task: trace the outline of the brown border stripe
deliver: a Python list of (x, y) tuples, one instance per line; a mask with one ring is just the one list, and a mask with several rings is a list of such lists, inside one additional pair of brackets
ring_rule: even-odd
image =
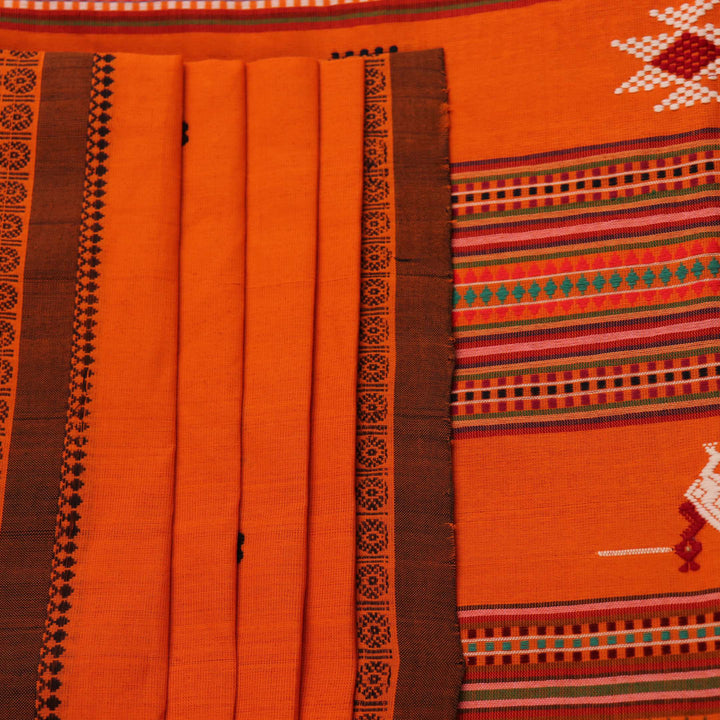
[(394, 54), (390, 59), (392, 86), (394, 166), (395, 173), (397, 273), (396, 297), (395, 476), (395, 533), (397, 621), (400, 662), (394, 717), (399, 720), (442, 720), (454, 718), (464, 669), (456, 610), (450, 408), (449, 403), (453, 364), (451, 305), (450, 185), (448, 159), (447, 97), (443, 51)]
[(32, 720), (35, 716), (36, 677), (46, 615), (63, 451), (68, 396), (79, 229), (81, 217), (92, 54), (49, 54), (45, 56), (42, 78), (36, 162), (24, 280), (23, 308), (19, 352), (18, 382), (0, 540), (0, 720)]

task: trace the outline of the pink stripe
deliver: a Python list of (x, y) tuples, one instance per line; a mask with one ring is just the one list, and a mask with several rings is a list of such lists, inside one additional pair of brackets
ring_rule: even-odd
[(640, 338), (650, 338), (679, 332), (718, 328), (718, 323), (716, 319), (692, 323), (680, 324), (661, 327), (624, 331), (615, 333), (592, 335), (580, 337), (558, 338), (546, 341), (497, 345), (480, 345), (469, 348), (456, 350), (456, 357), (461, 358), (483, 356), (516, 352), (525, 352), (533, 350), (543, 350), (548, 348), (573, 347), (583, 344), (600, 344)]
[(575, 687), (617, 684), (629, 682), (642, 682), (684, 680), (711, 678), (718, 677), (718, 669), (714, 670), (636, 675), (628, 675), (608, 677), (588, 678), (560, 678), (556, 680), (536, 681), (518, 681), (487, 683), (471, 683), (463, 684), (461, 691), (518, 689), (529, 688), (560, 687)]
[(669, 700), (677, 701), (682, 699), (714, 697), (720, 696), (720, 689), (702, 689), (704, 690), (680, 691), (666, 691), (618, 695), (599, 697), (590, 696), (567, 698), (540, 698), (491, 700), (485, 701), (464, 701), (459, 703), (459, 709), (485, 708), (503, 708), (518, 707), (584, 705), (588, 704), (603, 705), (642, 701)]
[(497, 242), (520, 242), (546, 237), (550, 235), (554, 237), (582, 232), (586, 232), (643, 227), (653, 224), (717, 216), (719, 211), (715, 206), (696, 211), (653, 216), (641, 218), (603, 221), (572, 226), (568, 227), (546, 228), (540, 231), (531, 231), (516, 233), (479, 234), (466, 237), (453, 237), (452, 248), (461, 248), (476, 245), (484, 246)]
[(502, 608), (458, 610), (458, 617), (463, 618), (470, 618), (475, 617), (485, 619), (493, 617), (570, 614), (580, 612), (599, 610), (622, 610), (632, 608), (646, 608), (652, 606), (681, 605), (685, 604), (710, 603), (720, 601), (720, 592), (691, 596), (677, 596), (609, 602), (600, 602), (569, 605), (547, 606), (537, 606), (517, 608)]

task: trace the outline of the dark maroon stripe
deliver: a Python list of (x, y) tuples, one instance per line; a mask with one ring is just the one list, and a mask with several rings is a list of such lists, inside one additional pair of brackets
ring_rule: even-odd
[(499, 364), (507, 364), (532, 361), (546, 361), (592, 355), (596, 355), (600, 352), (624, 352), (677, 345), (716, 340), (718, 333), (707, 330), (701, 333), (697, 331), (690, 330), (682, 333), (673, 333), (641, 339), (631, 342), (608, 343), (601, 341), (594, 343), (579, 343), (570, 350), (551, 349), (540, 354), (531, 350), (525, 351), (508, 351), (458, 359), (457, 366), (461, 369), (483, 368)]
[(655, 717), (659, 720), (678, 715), (698, 715), (716, 713), (720, 699), (720, 693), (718, 697), (694, 699), (690, 698), (673, 701), (637, 702), (619, 703), (599, 705), (569, 705), (553, 707), (541, 706), (534, 708), (514, 707), (510, 699), (506, 708), (464, 709), (459, 711), (457, 720), (489, 720), (606, 720), (610, 718), (622, 718), (622, 720), (647, 720)]
[(46, 54), (43, 67), (35, 170), (25, 271), (17, 390), (0, 540), (0, 720), (32, 720), (35, 716), (36, 679), (47, 605), (57, 511), (68, 397), (79, 230), (83, 196), (84, 168), (92, 56), (83, 54)]
[(143, 34), (202, 32), (257, 32), (287, 30), (310, 30), (336, 27), (447, 18), (522, 7), (555, 0), (499, 0), (491, 4), (475, 4), (473, 0), (439, 3), (435, 0), (388, 0), (371, 6), (360, 5), (330, 6), (308, 9), (299, 7), (249, 11), (212, 10), (191, 12), (174, 10), (129, 12), (75, 11), (43, 11), (12, 9), (0, 11), (0, 28), (54, 33)]
[[(640, 229), (634, 228), (612, 233), (599, 232), (575, 233), (560, 236), (546, 235), (527, 240), (520, 243), (512, 240), (510, 235), (508, 240), (470, 246), (458, 247), (453, 250), (455, 259), (482, 254), (519, 253), (531, 251), (543, 253), (549, 252), (551, 248), (580, 244), (600, 243), (631, 238), (640, 244), (645, 237), (674, 232), (683, 233), (700, 228), (717, 228), (720, 224), (720, 218), (704, 218), (692, 221), (684, 220), (676, 222), (649, 222)], [(704, 204), (715, 207), (717, 202)]]
[[(718, 207), (717, 193), (712, 192), (706, 197), (695, 197), (688, 200), (620, 209), (616, 208), (601, 211), (581, 213), (576, 215), (557, 217), (542, 217), (538, 219), (531, 217), (519, 217), (506, 222), (467, 226), (455, 226), (452, 237), (471, 237), (476, 235), (480, 238), (485, 234), (494, 234), (502, 232), (522, 232), (540, 230), (549, 230), (551, 236), (554, 229), (603, 221), (650, 217), (660, 213), (670, 214), (684, 210), (696, 211), (701, 208)], [(558, 213), (566, 209), (561, 205), (557, 207)], [(638, 196), (637, 201), (647, 200)], [(708, 222), (713, 222), (711, 217)]]
[[(589, 429), (606, 428), (633, 425), (644, 425), (649, 423), (666, 422), (677, 419), (714, 417), (720, 415), (720, 404), (715, 404), (708, 407), (670, 408), (652, 412), (629, 413), (611, 416), (601, 416), (602, 410), (598, 411), (599, 415), (595, 417), (570, 419), (559, 419), (548, 422), (509, 423), (478, 426), (456, 427), (453, 431), (453, 438), (458, 440), (488, 437), (502, 435), (520, 434), (524, 435), (531, 434), (558, 432), (581, 431)], [(458, 422), (463, 419), (457, 417)]]
[(657, 136), (649, 138), (578, 147), (559, 151), (553, 151), (522, 156), (453, 163), (450, 170), (454, 173), (480, 170), (484, 171), (534, 163), (543, 165), (552, 162), (582, 158), (589, 156), (618, 151), (646, 150), (654, 148), (665, 148), (669, 145), (691, 141), (697, 141), (720, 138), (720, 128), (706, 128), (688, 132), (665, 136)]
[(451, 323), (452, 280), (449, 215), (448, 126), (446, 111), (447, 93), (442, 50), (391, 55), (391, 61), (396, 227), (396, 364), (394, 420), (396, 608), (400, 661), (394, 717), (399, 720), (449, 720), (455, 716), (463, 666), (456, 609), (453, 515), (453, 496), (449, 401), (453, 366)]
[(720, 653), (714, 651), (684, 655), (656, 655), (651, 658), (614, 659), (576, 662), (555, 662), (509, 665), (497, 665), (485, 666), (483, 658), (479, 658), (478, 665), (468, 667), (464, 682), (512, 682), (532, 680), (553, 680), (559, 678), (588, 678), (670, 672), (677, 669), (677, 659), (682, 658), (682, 671), (710, 669), (720, 667)]

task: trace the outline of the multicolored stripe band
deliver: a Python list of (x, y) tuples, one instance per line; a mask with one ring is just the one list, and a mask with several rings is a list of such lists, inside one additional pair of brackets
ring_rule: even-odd
[(669, 717), (681, 706), (683, 715), (708, 712), (720, 696), (720, 634), (719, 589), (694, 593), (597, 600), (527, 606), (503, 606), (460, 608), (459, 612), (467, 672), (461, 695), (459, 718), (622, 718)]
[(455, 284), (453, 317), (458, 361), (452, 404), (456, 437), (472, 437), (489, 433), (529, 432), (586, 426), (593, 423), (626, 424), (664, 417), (718, 413), (718, 306), (720, 302), (720, 253), (717, 206), (720, 129), (708, 128), (695, 132), (516, 158), (453, 165), (454, 253)]

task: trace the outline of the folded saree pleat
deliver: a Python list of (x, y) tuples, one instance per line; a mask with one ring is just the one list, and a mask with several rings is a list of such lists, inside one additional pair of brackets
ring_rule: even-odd
[[(13, 612), (24, 634), (12, 658), (3, 653), (1, 714), (9, 720), (28, 718), (160, 718), (164, 715), (167, 668), (171, 520), (174, 476), (180, 136), (182, 77), (180, 58), (145, 58), (130, 55), (42, 56), (15, 53), (19, 89), (37, 82), (39, 122), (31, 126), (33, 108), (17, 101), (4, 116), (4, 132), (19, 133), (0, 148), (5, 204), (20, 203), (30, 212), (23, 286), (23, 316), (3, 327), (3, 343), (13, 336), (20, 349), (13, 361), (18, 380), (1, 537), (2, 551), (2, 627)], [(31, 194), (23, 176), (31, 162), (35, 164), (35, 181)], [(35, 150), (23, 137), (37, 127)]]
[(170, 659), (167, 720), (233, 720), (236, 682), (236, 606), (240, 472), (245, 234), (245, 65), (238, 61), (208, 61), (185, 64), (184, 121), (180, 271), (180, 313), (178, 367), (178, 428), (173, 540)]
[(356, 667), (354, 592), (355, 542), (355, 423), (360, 284), (360, 259), (363, 141), (364, 69), (363, 60), (320, 63), (320, 156), (318, 252), (312, 408), (312, 427), (308, 535), (308, 565), (304, 623), (301, 705), (300, 717), (309, 720), (339, 720), (352, 717)]
[(244, 366), (242, 484), (240, 531), (245, 539), (238, 574), (238, 686), (236, 717), (251, 720), (291, 720), (298, 715), (303, 619), (306, 578), (309, 453), (317, 233), (319, 63), (308, 59), (276, 59), (247, 64), (247, 225), (245, 356)]

